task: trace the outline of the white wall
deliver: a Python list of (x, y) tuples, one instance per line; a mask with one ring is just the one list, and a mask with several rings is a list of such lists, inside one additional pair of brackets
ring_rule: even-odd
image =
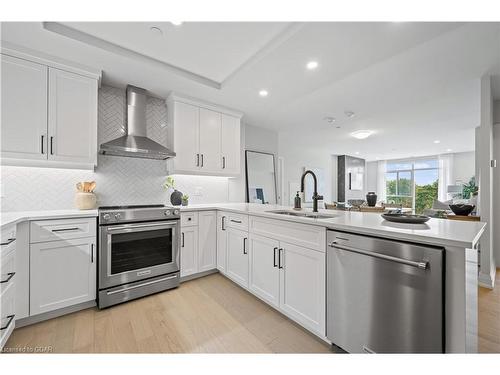
[[(500, 99), (495, 102), (495, 124), (493, 127), (493, 139), (494, 157), (497, 161), (497, 168), (495, 168), (493, 172), (494, 198), (494, 207), (493, 205), (494, 213), (494, 223), (500, 223), (500, 153)], [(500, 266), (500, 230), (496, 229), (498, 230), (494, 230), (494, 236), (493, 240), (494, 248), (494, 256), (496, 268)]]
[(372, 191), (378, 194), (379, 195), (377, 191), (378, 185), (377, 187), (378, 179), (378, 162), (376, 161), (369, 161), (371, 162), (366, 162), (365, 171), (366, 169), (366, 190), (367, 192)]
[(300, 190), (300, 179), (305, 167), (312, 168), (321, 168), (324, 172), (324, 191), (318, 191), (319, 194), (324, 196), (325, 202), (331, 202), (333, 194), (332, 188), (334, 179), (333, 172), (336, 159), (331, 156), (335, 153), (327, 150), (311, 148), (302, 148), (300, 144), (300, 135), (295, 132), (279, 132), (279, 156), (284, 158), (284, 181), (285, 185), (284, 190), (285, 194), (283, 201), (287, 205), (290, 201), (290, 184), (292, 184), (292, 199), (295, 194), (296, 190)]
[(453, 155), (453, 177), (456, 182), (460, 181), (466, 184), (475, 174), (475, 151), (471, 151), (467, 152), (455, 153)]

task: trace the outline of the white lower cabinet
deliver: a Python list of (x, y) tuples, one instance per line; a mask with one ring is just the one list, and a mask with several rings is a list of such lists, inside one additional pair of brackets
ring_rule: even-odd
[(227, 252), (226, 275), (234, 281), (245, 288), (248, 288), (249, 284), (249, 260), (247, 244), (248, 238), (248, 232), (230, 227), (226, 228), (227, 238)]
[(16, 313), (16, 283), (17, 279), (16, 274), (16, 225), (6, 228), (1, 231), (0, 273), (0, 352), (6, 343), (15, 327)]
[(250, 269), (249, 290), (270, 304), (275, 307), (279, 307), (280, 301), (279, 294), (280, 290), (279, 253), (279, 241), (272, 239), (252, 234), (249, 239), (250, 265)]
[(227, 250), (227, 239), (226, 224), (227, 216), (222, 212), (217, 212), (217, 244), (216, 259), (217, 267), (218, 271), (225, 275), (226, 272)]
[(181, 263), (181, 277), (189, 276), (198, 272), (197, 260), (198, 252), (198, 228), (199, 227), (195, 226), (190, 227), (182, 228), (181, 237), (180, 261)]
[(202, 211), (198, 212), (187, 212), (181, 214), (181, 277), (189, 276), (207, 271), (215, 270), (217, 266), (217, 215), (216, 211)]
[(69, 240), (48, 242), (31, 244), (30, 249), (30, 315), (35, 315), (81, 303), (96, 300), (96, 258), (95, 237)]
[(280, 277), (280, 307), (289, 317), (325, 337), (326, 301), (326, 291), (325, 287), (326, 265), (325, 253), (281, 242)]

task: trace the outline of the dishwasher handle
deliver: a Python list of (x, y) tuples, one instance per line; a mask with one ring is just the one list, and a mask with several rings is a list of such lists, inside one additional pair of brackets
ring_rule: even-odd
[(327, 245), (330, 247), (348, 251), (385, 260), (403, 264), (425, 270), (428, 268), (428, 261), (420, 261), (422, 262), (408, 260), (379, 253), (367, 251), (347, 246), (339, 244), (335, 241), (332, 242)]

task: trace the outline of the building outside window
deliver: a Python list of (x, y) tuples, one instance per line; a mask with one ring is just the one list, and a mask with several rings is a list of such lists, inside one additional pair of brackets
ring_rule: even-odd
[(388, 161), (386, 168), (386, 189), (387, 203), (400, 205), (405, 208), (412, 208), (416, 214), (420, 214), (426, 209), (432, 207), (434, 200), (438, 198), (439, 174), (439, 163), (437, 159), (415, 159), (417, 160)]

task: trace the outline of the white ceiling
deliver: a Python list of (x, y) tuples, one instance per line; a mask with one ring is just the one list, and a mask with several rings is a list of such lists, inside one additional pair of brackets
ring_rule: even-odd
[[(175, 27), (168, 23), (65, 23), (69, 27), (221, 83), (220, 90), (148, 60), (125, 56), (71, 39), (44, 29), (41, 23), (2, 23), (2, 39), (103, 70), (104, 83), (121, 87), (128, 83), (143, 87), (158, 96), (164, 97), (174, 91), (237, 109), (245, 113), (245, 122), (284, 133), (282, 139), (300, 140), (289, 146), (312, 147), (336, 154), (360, 152), (360, 156), (370, 159), (415, 156), (445, 152), (449, 147), (455, 152), (473, 150), (473, 128), (479, 124), (479, 93), (478, 78), (485, 73), (500, 74), (500, 23), (301, 23), (188, 23)], [(371, 129), (377, 133), (363, 142), (350, 137), (348, 133), (360, 129)], [(305, 64), (312, 59), (319, 61), (319, 68), (312, 72), (305, 69)], [(163, 36), (152, 35), (149, 26), (158, 26), (164, 30)], [(326, 116), (337, 117), (334, 126), (322, 120)], [(258, 97), (258, 91), (264, 88), (270, 92), (267, 98)], [(352, 110), (357, 115), (349, 120), (344, 114), (344, 110)], [(436, 139), (442, 140), (438, 146), (432, 142)]]

